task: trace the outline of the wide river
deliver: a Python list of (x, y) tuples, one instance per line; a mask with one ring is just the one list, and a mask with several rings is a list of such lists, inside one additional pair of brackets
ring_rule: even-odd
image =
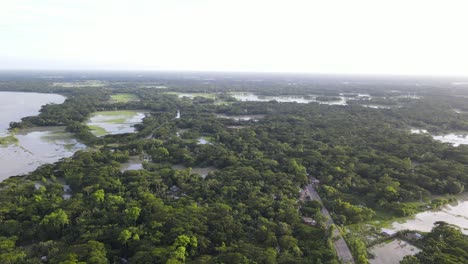
[[(72, 135), (65, 132), (63, 127), (56, 127), (52, 128), (43, 127), (18, 131), (15, 136), (19, 142), (8, 145), (0, 145), (0, 181), (1, 181), (11, 176), (24, 174), (32, 171), (43, 164), (55, 162), (62, 158), (71, 156), (76, 151), (85, 147), (70, 136)], [(10, 134), (8, 131), (9, 123), (13, 121), (20, 121), (22, 117), (37, 115), (42, 105), (52, 103), (59, 104), (63, 103), (66, 98), (60, 95), (56, 94), (26, 93), (20, 92), (0, 92), (0, 136), (5, 136)]]

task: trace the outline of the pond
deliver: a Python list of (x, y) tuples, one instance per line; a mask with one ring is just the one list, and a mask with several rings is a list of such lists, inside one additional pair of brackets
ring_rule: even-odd
[(406, 242), (399, 239), (395, 239), (388, 242), (384, 242), (369, 248), (369, 252), (375, 257), (369, 260), (370, 264), (397, 264), (407, 255), (414, 255), (420, 252), (420, 249)]
[(15, 136), (18, 140), (17, 143), (6, 146), (0, 147), (0, 166), (3, 170), (0, 170), (0, 182), (10, 176), (19, 175), (31, 172), (41, 165), (48, 163), (53, 163), (63, 158), (72, 156), (78, 150), (84, 149), (85, 145), (81, 144), (75, 139), (73, 139), (71, 134), (65, 132), (64, 127), (44, 127), (19, 131)]
[(92, 133), (97, 136), (102, 136), (112, 134), (112, 135), (116, 134), (131, 133), (135, 132), (134, 124), (140, 124), (145, 116), (145, 112), (141, 111), (129, 110), (124, 110), (120, 111), (106, 111), (96, 112), (92, 114), (90, 118), (87, 122), (88, 127), (90, 127)]
[(443, 221), (460, 227), (462, 232), (468, 236), (468, 194), (463, 194), (456, 202), (443, 206), (439, 209), (422, 212), (417, 214), (413, 217), (403, 219), (399, 221), (392, 223), (391, 228), (396, 231), (407, 229), (411, 230), (415, 230), (425, 232), (429, 232), (433, 227), (435, 222), (439, 221)]

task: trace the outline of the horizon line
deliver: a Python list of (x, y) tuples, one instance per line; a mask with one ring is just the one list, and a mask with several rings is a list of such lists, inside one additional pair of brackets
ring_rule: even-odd
[(257, 71), (225, 70), (191, 70), (183, 69), (179, 70), (171, 69), (109, 69), (104, 68), (100, 69), (96, 68), (92, 69), (57, 69), (49, 68), (39, 69), (35, 68), (27, 69), (13, 69), (0, 69), (0, 73), (17, 72), (15, 73), (25, 72), (34, 73), (46, 72), (79, 73), (95, 73), (99, 72), (114, 73), (189, 73), (222, 74), (243, 74), (247, 75), (251, 74), (266, 75), (292, 75), (327, 76), (345, 76), (354, 77), (358, 76), (367, 77), (402, 77), (406, 78), (410, 77), (425, 78), (453, 78), (468, 79), (468, 75), (450, 74), (434, 74), (390, 73), (354, 73), (332, 72), (303, 72), (281, 71)]

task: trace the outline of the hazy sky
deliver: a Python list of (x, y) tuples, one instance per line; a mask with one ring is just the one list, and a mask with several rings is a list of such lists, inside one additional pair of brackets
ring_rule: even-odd
[(468, 75), (468, 0), (324, 0), (320, 1), (308, 0), (71, 0), (0, 0), (0, 69), (89, 69), (176, 70), (261, 71), (328, 73), (364, 73)]

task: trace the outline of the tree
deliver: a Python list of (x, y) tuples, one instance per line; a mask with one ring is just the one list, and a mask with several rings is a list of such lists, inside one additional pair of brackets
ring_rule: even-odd
[(69, 223), (69, 219), (67, 214), (61, 209), (57, 209), (57, 210), (47, 215), (42, 219), (41, 224), (42, 225), (48, 226), (54, 229), (63, 228), (65, 225)]

